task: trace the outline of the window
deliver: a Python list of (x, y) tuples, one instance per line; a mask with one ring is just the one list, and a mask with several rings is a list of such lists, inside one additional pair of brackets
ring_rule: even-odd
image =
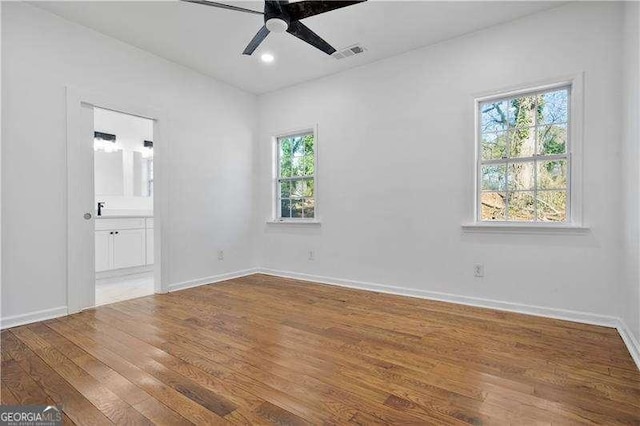
[(570, 145), (570, 107), (571, 85), (510, 96), (504, 96), (478, 102), (478, 174), (477, 221), (564, 223), (570, 221), (570, 177), (571, 168)]
[(153, 186), (154, 182), (153, 171), (153, 158), (151, 157), (152, 158), (147, 158), (145, 162), (146, 164), (146, 187), (145, 196), (152, 197), (153, 195)]
[(276, 193), (276, 216), (278, 220), (294, 220), (314, 219), (316, 207), (315, 190), (315, 167), (316, 163), (315, 146), (315, 132), (311, 131), (297, 133), (278, 137), (276, 151), (277, 170)]

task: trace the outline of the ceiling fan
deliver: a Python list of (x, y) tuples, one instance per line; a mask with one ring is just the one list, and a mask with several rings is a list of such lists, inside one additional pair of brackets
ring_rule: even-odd
[(337, 50), (300, 21), (302, 19), (317, 15), (366, 1), (367, 0), (351, 1), (336, 0), (324, 1), (299, 1), (290, 3), (286, 0), (265, 0), (264, 12), (244, 8), (236, 6), (205, 0), (184, 0), (182, 1), (247, 13), (263, 15), (265, 23), (249, 43), (243, 52), (244, 55), (251, 55), (270, 32), (281, 33), (285, 31), (313, 46), (331, 56)]

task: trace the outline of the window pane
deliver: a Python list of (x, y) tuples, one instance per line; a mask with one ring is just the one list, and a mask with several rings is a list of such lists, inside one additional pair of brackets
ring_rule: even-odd
[(292, 138), (291, 137), (292, 149), (292, 155), (297, 156), (303, 156), (305, 152), (304, 151), (305, 146), (304, 141), (302, 136), (297, 136)]
[(280, 148), (280, 152), (279, 154), (281, 159), (287, 157), (291, 157), (292, 153), (292, 146), (291, 139), (287, 138), (281, 138), (277, 141), (279, 141)]
[(301, 200), (291, 200), (291, 217), (294, 218), (298, 218), (302, 217), (303, 201)]
[(506, 164), (493, 164), (491, 165), (484, 165), (481, 170), (482, 176), (482, 185), (481, 189), (484, 191), (504, 191), (506, 184)]
[(306, 218), (314, 218), (315, 212), (315, 200), (312, 198), (307, 198), (303, 200), (303, 217)]
[(290, 181), (290, 196), (293, 198), (299, 198), (303, 197), (304, 193), (304, 181), (302, 180), (293, 180), (295, 181)]
[(532, 157), (535, 153), (535, 127), (524, 127), (522, 128), (512, 129), (509, 133), (509, 153), (510, 157), (518, 158), (519, 157)]
[(305, 136), (304, 137), (304, 149), (305, 155), (309, 155), (309, 154), (313, 155), (315, 151), (314, 146), (314, 138), (313, 134), (309, 134)]
[(292, 175), (292, 161), (291, 163), (292, 157), (290, 156), (286, 156), (288, 157), (281, 157), (280, 162), (280, 177), (291, 177)]
[(510, 221), (533, 221), (535, 218), (535, 208), (534, 193), (528, 191), (526, 192), (517, 192), (509, 193), (508, 217)]
[(314, 195), (314, 180), (312, 179), (307, 179), (306, 181), (305, 179), (304, 194), (303, 192), (304, 197), (313, 197)]
[(303, 176), (303, 157), (292, 157), (291, 160), (291, 175), (292, 177)]
[(481, 104), (480, 110), (481, 112), (481, 120), (482, 132), (492, 132), (506, 129), (507, 125), (507, 101), (498, 101), (494, 102)]
[(481, 195), (481, 220), (485, 220), (489, 221), (494, 220), (502, 221), (506, 220), (506, 197), (504, 193), (492, 192), (483, 192)]
[(507, 154), (507, 132), (494, 132), (492, 133), (487, 133), (482, 135), (482, 160), (506, 158)]
[(541, 221), (562, 222), (566, 221), (567, 195), (567, 191), (542, 191), (538, 193), (537, 205), (538, 213), (538, 220)]
[(510, 163), (508, 167), (508, 188), (510, 191), (519, 190), (530, 190), (534, 189), (534, 162), (523, 162), (521, 163)]
[(568, 89), (563, 89), (545, 93), (540, 96), (540, 115), (539, 119), (540, 123), (550, 124), (557, 123), (566, 123), (568, 120)]
[(304, 157), (302, 157), (302, 167), (301, 174), (306, 176), (313, 175), (315, 171), (315, 158), (313, 152), (309, 153), (306, 153)]
[(558, 160), (556, 161), (542, 161), (538, 162), (538, 168), (537, 172), (538, 182), (538, 189), (563, 189), (567, 188), (567, 160)]
[(290, 196), (290, 182), (288, 181), (284, 181), (280, 183), (280, 193), (281, 198), (289, 198)]
[(539, 96), (533, 95), (535, 96), (525, 96), (512, 99), (509, 102), (508, 118), (509, 122), (509, 127), (516, 128), (523, 128), (533, 126), (535, 123), (536, 103)]
[(561, 125), (547, 125), (538, 127), (538, 154), (545, 155), (562, 154), (566, 153), (567, 129), (566, 123)]
[(290, 204), (290, 200), (286, 199), (282, 199), (281, 202), (281, 216), (282, 218), (286, 218), (291, 217)]

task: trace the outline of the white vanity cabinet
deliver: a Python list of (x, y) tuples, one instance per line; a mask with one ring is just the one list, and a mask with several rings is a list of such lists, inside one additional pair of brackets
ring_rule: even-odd
[[(147, 230), (147, 222), (152, 218), (100, 218), (95, 220), (95, 266), (96, 272), (144, 266), (153, 263), (153, 252), (151, 252), (151, 262), (148, 261), (148, 234), (153, 234), (153, 228)], [(151, 237), (151, 244), (154, 238)]]
[(115, 231), (113, 242), (113, 269), (118, 269), (146, 265), (146, 229), (132, 229), (126, 230)]

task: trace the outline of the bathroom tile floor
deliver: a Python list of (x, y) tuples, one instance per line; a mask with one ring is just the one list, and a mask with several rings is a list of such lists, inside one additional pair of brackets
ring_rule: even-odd
[(95, 305), (98, 306), (150, 295), (154, 294), (154, 285), (153, 272), (147, 272), (142, 274), (138, 274), (120, 277), (96, 279), (96, 293), (95, 297), (96, 301)]

